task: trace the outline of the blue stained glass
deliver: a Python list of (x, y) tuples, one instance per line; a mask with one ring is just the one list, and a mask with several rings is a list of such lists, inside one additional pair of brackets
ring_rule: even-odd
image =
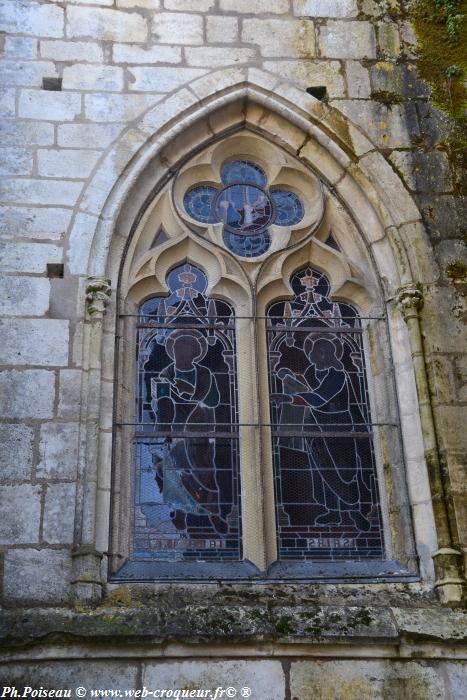
[(227, 187), (221, 191), (216, 201), (216, 211), (220, 219), (224, 222), (226, 229), (246, 235), (263, 231), (271, 221), (274, 214), (273, 206), (269, 197), (261, 188), (250, 185), (236, 184)]
[(268, 310), (269, 383), (276, 498), (276, 518), (279, 555), (281, 559), (351, 559), (380, 558), (383, 553), (382, 525), (364, 353), (360, 319), (355, 309), (346, 303), (332, 301), (329, 281), (322, 273), (306, 267), (293, 275), (291, 282), (295, 295), (291, 300), (274, 302)]
[(204, 185), (195, 187), (187, 191), (184, 197), (184, 206), (189, 215), (198, 221), (205, 223), (214, 223), (218, 221), (213, 205), (214, 199), (217, 192), (216, 188), (209, 186)]
[(256, 235), (246, 236), (236, 234), (229, 231), (224, 231), (224, 243), (229, 250), (237, 255), (244, 257), (251, 258), (259, 256), (266, 252), (269, 248), (270, 244), (270, 237), (268, 232), (266, 231)]
[(168, 296), (148, 299), (141, 305), (138, 329), (138, 367), (137, 426), (135, 438), (135, 464), (132, 560), (194, 561), (241, 560), (241, 515), (238, 437), (235, 319), (233, 308), (226, 302), (206, 295), (207, 277), (199, 268), (187, 263), (171, 270), (167, 277)]
[(304, 215), (304, 211), (302, 203), (296, 195), (289, 191), (281, 190), (276, 190), (271, 193), (271, 197), (274, 203), (276, 210), (275, 224), (281, 226), (292, 226), (301, 221)]
[(256, 164), (247, 160), (236, 160), (223, 165), (221, 172), (221, 181), (226, 185), (236, 183), (249, 183), (262, 186), (266, 186), (267, 182), (267, 177), (263, 170)]
[(224, 224), (224, 243), (227, 249), (240, 256), (250, 258), (262, 255), (269, 249), (271, 242), (270, 235), (267, 230), (272, 223), (281, 226), (294, 226), (304, 218), (304, 207), (298, 196), (288, 190), (278, 189), (272, 192), (268, 191), (266, 174), (260, 166), (250, 160), (234, 160), (224, 164), (221, 169), (221, 179), (224, 186), (220, 189), (206, 185), (199, 185), (191, 188), (184, 196), (184, 206), (189, 215), (198, 221), (206, 224), (220, 222)]

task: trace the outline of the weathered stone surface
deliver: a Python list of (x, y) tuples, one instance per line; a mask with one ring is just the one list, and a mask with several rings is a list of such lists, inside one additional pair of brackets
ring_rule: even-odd
[(56, 240), (62, 237), (68, 226), (71, 216), (71, 211), (67, 209), (48, 207), (41, 207), (41, 208), (5, 206), (0, 208), (0, 235), (6, 238), (15, 238), (22, 237), (41, 239), (49, 239)]
[(86, 118), (97, 122), (124, 122), (131, 121), (143, 112), (149, 107), (158, 101), (157, 96), (145, 95), (128, 95), (106, 94), (93, 94), (85, 96), (85, 114)]
[(42, 478), (57, 479), (74, 479), (76, 476), (79, 432), (77, 423), (47, 423), (42, 426), (41, 431), (39, 447), (39, 453), (40, 461), (37, 467), (37, 475)]
[(4, 545), (19, 544), (33, 544), (38, 542), (41, 510), (41, 487), (28, 484), (10, 485), (0, 486), (0, 521), (3, 525), (0, 529), (0, 544)]
[(255, 58), (256, 53), (254, 49), (238, 48), (232, 48), (227, 51), (223, 48), (204, 48), (186, 48), (185, 51), (187, 63), (191, 66), (202, 66), (209, 67), (213, 65), (218, 67), (241, 63), (247, 63)]
[(3, 191), (3, 198), (5, 203), (31, 204), (64, 205), (74, 205), (80, 192), (82, 187), (82, 183), (65, 180), (56, 181), (48, 179), (11, 178), (4, 184)]
[(113, 58), (115, 63), (123, 63), (146, 64), (151, 65), (161, 63), (161, 64), (168, 63), (180, 63), (181, 59), (181, 47), (177, 47), (165, 45), (161, 46), (153, 46), (148, 49), (137, 45), (119, 44), (113, 44)]
[(48, 58), (57, 61), (77, 61), (98, 62), (103, 61), (103, 51), (99, 44), (92, 42), (84, 42), (77, 41), (73, 42), (58, 40), (45, 40), (40, 42), (40, 53), (43, 58)]
[(374, 660), (370, 661), (359, 659), (357, 663), (355, 660), (317, 660), (312, 663), (308, 661), (293, 662), (291, 668), (291, 696), (297, 700), (308, 700), (313, 697), (327, 699), (342, 697), (348, 700), (374, 700), (387, 697), (395, 698), (409, 697), (413, 700), (445, 700), (445, 688), (443, 678), (436, 668), (427, 662), (399, 662), (383, 660)]
[(77, 115), (81, 113), (81, 95), (72, 93), (65, 93), (54, 91), (22, 90), (19, 102), (19, 116), (24, 118), (31, 119), (54, 121), (73, 121)]
[(410, 129), (408, 125), (416, 119), (416, 110), (413, 104), (387, 106), (368, 100), (340, 100), (335, 106), (351, 119), (355, 124), (359, 124), (375, 145), (381, 148), (398, 148), (412, 145), (412, 137), (417, 134), (418, 128)]
[(452, 181), (447, 155), (438, 151), (426, 153), (397, 151), (391, 155), (391, 160), (401, 173), (407, 185), (411, 190), (423, 192), (448, 192), (452, 191)]
[(31, 175), (33, 164), (32, 151), (22, 148), (13, 147), (11, 148), (4, 148), (0, 149), (0, 158), (2, 159), (0, 163), (0, 175), (4, 176), (9, 175)]
[(72, 38), (88, 37), (101, 40), (127, 43), (144, 42), (147, 38), (148, 30), (146, 20), (137, 13), (122, 12), (117, 10), (79, 7), (67, 7), (67, 35)]
[(159, 68), (145, 67), (133, 67), (128, 69), (131, 76), (130, 81), (130, 86), (132, 90), (150, 91), (159, 92), (169, 92), (179, 87), (185, 83), (189, 83), (207, 72), (204, 69), (194, 68), (158, 67)]
[(292, 80), (304, 88), (315, 86), (326, 86), (330, 98), (339, 97), (345, 96), (345, 85), (344, 78), (341, 72), (341, 67), (339, 61), (331, 61), (327, 62), (319, 61), (266, 61), (264, 64), (265, 69), (281, 76), (286, 80)]
[(118, 92), (122, 90), (123, 86), (123, 72), (122, 68), (111, 66), (92, 66), (78, 63), (72, 66), (64, 68), (63, 75), (63, 90), (108, 91)]
[[(69, 587), (71, 576), (71, 559), (69, 551), (65, 550), (37, 549), (28, 549), (10, 550), (5, 554), (4, 585), (4, 598), (7, 603), (19, 603), (24, 604), (37, 602), (58, 604), (67, 602), (69, 595)], [(17, 584), (21, 580), (22, 586)]]
[(205, 12), (211, 10), (215, 5), (215, 0), (197, 0), (195, 4), (190, 0), (164, 0), (164, 7), (166, 10), (185, 11), (194, 11)]
[(68, 364), (68, 348), (69, 322), (65, 320), (47, 319), (34, 320), (30, 319), (1, 319), (0, 324), (0, 332), (2, 336), (2, 343), (0, 347), (0, 363), (10, 365), (63, 366)]
[(9, 316), (42, 316), (47, 310), (49, 306), (49, 300), (50, 284), (47, 279), (40, 278), (18, 277), (8, 276), (0, 280), (0, 313)]
[[(5, 36), (5, 42), (4, 47), (6, 56), (15, 56), (19, 57), (23, 60), (36, 58), (37, 54), (38, 41), (36, 38), (32, 38), (19, 36)], [(43, 57), (47, 58), (49, 57), (45, 56)]]
[(293, 11), (296, 16), (326, 17), (333, 18), (342, 18), (353, 17), (358, 14), (358, 9), (357, 0), (293, 0)]
[(14, 88), (2, 88), (0, 91), (0, 116), (6, 119), (10, 119), (15, 117), (16, 107), (16, 92)]
[(51, 484), (47, 486), (45, 500), (43, 530), (43, 539), (47, 542), (53, 544), (71, 544), (73, 540), (76, 488), (76, 484)]
[(66, 370), (61, 370), (59, 376), (59, 392), (58, 415), (59, 419), (72, 419), (77, 420), (79, 417), (81, 404), (80, 399), (82, 374), (81, 370), (68, 369)]
[(118, 8), (134, 8), (151, 9), (156, 10), (161, 7), (161, 0), (116, 0), (116, 4)]
[(258, 44), (262, 55), (266, 57), (288, 57), (307, 58), (315, 56), (315, 41), (314, 26), (312, 22), (308, 20), (299, 21), (276, 19), (258, 19), (244, 19), (241, 38), (244, 43)]
[(220, 0), (220, 9), (225, 11), (243, 13), (260, 14), (264, 13), (273, 14), (281, 14), (289, 11), (289, 4), (288, 0), (275, 0), (274, 2), (270, 2), (267, 0)]
[(59, 37), (63, 36), (64, 26), (64, 10), (59, 6), (47, 4), (48, 5), (41, 4), (27, 0), (16, 0), (13, 3), (9, 0), (1, 0), (0, 5), (0, 29), (10, 33), (19, 33), (28, 34), (36, 36), (55, 37)]
[(207, 41), (214, 43), (224, 43), (233, 42), (238, 39), (238, 19), (234, 17), (213, 15), (206, 18), (206, 25)]
[[(8, 677), (12, 683), (20, 687), (25, 678), (33, 678), (38, 687), (51, 688), (57, 688), (57, 679), (60, 679), (60, 688), (72, 691), (71, 698), (77, 698), (74, 692), (77, 687), (85, 687), (85, 689), (115, 689), (122, 693), (126, 691), (133, 692), (138, 688), (139, 681), (137, 673), (139, 669), (135, 661), (87, 660), (69, 660), (65, 665), (60, 661), (49, 661), (45, 664), (41, 663), (23, 662), (9, 664)], [(138, 0), (143, 3), (149, 0)]]
[(85, 274), (87, 270), (89, 255), (93, 237), (98, 221), (97, 217), (82, 213), (78, 213), (74, 221), (69, 240), (70, 244), (67, 252), (68, 268), (72, 274)]
[(58, 126), (57, 135), (57, 140), (58, 146), (68, 148), (97, 149), (101, 149), (106, 147), (117, 137), (124, 127), (124, 125), (118, 124), (87, 124), (64, 124)]
[(380, 22), (377, 27), (378, 37), (378, 43), (380, 50), (384, 56), (393, 59), (401, 55), (401, 48), (399, 30), (397, 24), (390, 22)]
[(146, 663), (143, 672), (143, 683), (147, 686), (159, 686), (173, 689), (187, 687), (217, 688), (218, 686), (241, 688), (245, 686), (251, 688), (252, 697), (263, 698), (270, 700), (282, 700), (284, 696), (285, 686), (283, 671), (280, 662), (267, 660), (258, 662), (238, 660), (226, 661), (209, 660), (209, 662), (203, 661), (186, 661), (180, 662), (175, 670), (172, 664), (157, 663), (157, 664)]
[(319, 29), (319, 44), (321, 55), (331, 58), (376, 58), (376, 40), (373, 26), (369, 22), (357, 21), (344, 22), (331, 20), (324, 26)]
[(64, 149), (40, 149), (37, 153), (39, 175), (46, 177), (80, 179), (85, 179), (90, 175), (99, 158), (102, 154), (102, 151), (92, 150)]
[(4, 60), (0, 62), (0, 77), (3, 85), (31, 87), (41, 87), (43, 76), (52, 77), (57, 75), (54, 63), (47, 61), (33, 61)]
[(199, 45), (203, 43), (203, 19), (199, 14), (181, 13), (167, 13), (154, 14), (151, 30), (158, 43), (165, 44)]
[(32, 428), (26, 425), (18, 424), (0, 424), (0, 441), (2, 448), (0, 451), (0, 479), (5, 480), (26, 480), (30, 478), (32, 465), (32, 448), (33, 432)]
[(358, 61), (346, 61), (346, 72), (348, 95), (349, 97), (362, 99), (369, 98), (371, 93), (371, 88), (368, 70)]
[(3, 145), (13, 146), (14, 145), (20, 146), (33, 145), (51, 145), (54, 141), (54, 125), (50, 123), (29, 121), (27, 122), (16, 122), (4, 119), (0, 125), (0, 143)]
[(55, 380), (54, 373), (46, 370), (10, 370), (0, 372), (0, 416), (6, 418), (52, 418), (55, 392)]

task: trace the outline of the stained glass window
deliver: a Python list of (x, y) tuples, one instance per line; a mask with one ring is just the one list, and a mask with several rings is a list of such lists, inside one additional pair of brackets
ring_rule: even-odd
[(264, 254), (269, 249), (271, 241), (268, 227), (273, 224), (280, 226), (293, 226), (299, 223), (304, 215), (304, 208), (299, 198), (289, 190), (282, 189), (269, 192), (267, 188), (267, 176), (260, 166), (250, 160), (234, 160), (223, 165), (221, 169), (221, 180), (223, 187), (219, 189), (211, 186), (196, 186), (188, 190), (184, 198), (184, 207), (189, 215), (202, 223), (224, 223), (224, 243), (227, 248), (237, 255), (250, 258)]
[(330, 284), (323, 274), (308, 268), (295, 274), (292, 279), (293, 300), (273, 303), (268, 310), (267, 326), (269, 361), (270, 392), (275, 488), (278, 550), (280, 560), (381, 558), (383, 552), (382, 525), (362, 337), (362, 326), (356, 310), (348, 304), (330, 300)]
[(276, 211), (275, 222), (277, 225), (286, 226), (292, 226), (300, 222), (303, 217), (304, 213), (303, 207), (298, 197), (290, 191), (276, 190), (271, 193), (271, 197), (274, 203)]
[(234, 311), (228, 303), (206, 296), (207, 278), (200, 269), (187, 263), (173, 269), (166, 278), (170, 293), (165, 297), (153, 297), (142, 304), (139, 315), (137, 344), (138, 362), (136, 457), (133, 516), (134, 520), (133, 560), (240, 560), (241, 550), (236, 358)]
[(194, 187), (187, 192), (184, 198), (184, 206), (189, 215), (198, 221), (205, 223), (215, 223), (218, 219), (212, 205), (214, 197), (217, 192), (216, 188), (202, 185)]

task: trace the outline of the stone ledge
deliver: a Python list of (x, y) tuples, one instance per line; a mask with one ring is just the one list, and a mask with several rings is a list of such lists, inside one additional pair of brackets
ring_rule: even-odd
[(177, 607), (163, 602), (158, 608), (125, 608), (111, 607), (79, 612), (67, 609), (24, 609), (0, 612), (0, 646), (11, 650), (40, 642), (60, 643), (87, 642), (121, 645), (144, 643), (158, 644), (167, 642), (192, 643), (242, 643), (275, 642), (291, 644), (352, 645), (382, 644), (396, 646), (404, 642), (439, 642), (459, 645), (467, 642), (467, 613), (447, 609), (338, 606), (293, 606), (279, 605), (273, 605), (190, 605)]

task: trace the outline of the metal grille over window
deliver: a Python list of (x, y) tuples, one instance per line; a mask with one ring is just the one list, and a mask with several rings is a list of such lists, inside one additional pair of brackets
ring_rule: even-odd
[(268, 310), (267, 324), (270, 392), (278, 548), (280, 559), (350, 559), (381, 558), (383, 551), (382, 525), (364, 356), (361, 322), (354, 308), (347, 304), (330, 300), (330, 284), (323, 274), (307, 268), (292, 276), (293, 300), (273, 303)]
[(138, 320), (138, 369), (136, 445), (136, 464), (134, 490), (134, 533), (132, 558), (136, 560), (207, 561), (237, 560), (241, 559), (241, 544), (235, 322), (233, 309), (228, 303), (206, 296), (207, 278), (201, 270), (189, 264), (183, 264), (168, 273), (169, 297), (152, 297), (141, 305)]

